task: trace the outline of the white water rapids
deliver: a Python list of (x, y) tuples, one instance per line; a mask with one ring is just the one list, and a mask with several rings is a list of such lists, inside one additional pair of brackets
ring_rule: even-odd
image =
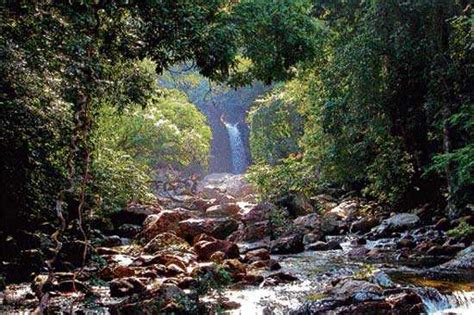
[(426, 313), (429, 315), (456, 314), (465, 315), (474, 314), (474, 292), (455, 291), (449, 294), (442, 294), (437, 289), (431, 288), (427, 288), (425, 289), (420, 289), (419, 294), (423, 301)]
[(247, 166), (246, 156), (245, 151), (244, 144), (242, 139), (241, 134), (238, 128), (238, 123), (232, 124), (228, 122), (223, 122), (228, 132), (231, 149), (232, 165), (232, 172), (236, 174), (240, 174), (244, 172)]

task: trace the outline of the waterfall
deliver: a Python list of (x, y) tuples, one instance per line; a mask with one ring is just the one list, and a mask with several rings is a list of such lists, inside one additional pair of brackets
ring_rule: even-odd
[(232, 172), (238, 174), (243, 173), (247, 166), (245, 150), (243, 141), (241, 137), (241, 134), (237, 126), (239, 123), (232, 124), (227, 122), (223, 122), (227, 130), (229, 137), (231, 149), (232, 167)]
[(425, 312), (429, 315), (452, 314), (473, 314), (474, 310), (474, 292), (469, 292), (459, 291), (453, 292), (449, 294), (444, 294), (440, 293), (437, 289), (431, 288), (425, 288), (419, 290), (419, 294), (423, 301), (425, 309)]

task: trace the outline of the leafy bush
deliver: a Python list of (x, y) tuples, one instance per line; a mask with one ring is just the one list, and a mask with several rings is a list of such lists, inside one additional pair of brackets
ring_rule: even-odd
[(203, 273), (198, 276), (197, 279), (198, 284), (197, 291), (198, 295), (203, 295), (208, 293), (213, 290), (217, 291), (218, 294), (221, 294), (225, 287), (226, 287), (232, 283), (232, 279), (230, 273), (228, 272), (222, 267), (218, 265), (215, 265), (215, 269), (210, 269)]
[(316, 190), (318, 186), (316, 174), (312, 165), (308, 164), (298, 155), (291, 155), (288, 158), (281, 160), (279, 164), (273, 165), (262, 163), (257, 163), (249, 168), (246, 175), (249, 181), (255, 184), (262, 197), (271, 199), (281, 195), (286, 195), (292, 193), (302, 193), (308, 195)]
[(466, 238), (471, 238), (474, 234), (474, 227), (464, 220), (462, 220), (458, 226), (448, 231), (447, 232), (448, 235), (452, 237), (457, 239)]
[(264, 98), (257, 100), (254, 104), (248, 118), (250, 129), (250, 147), (253, 160), (265, 162), (274, 165), (281, 159), (288, 157), (291, 153), (297, 153), (300, 149), (298, 142), (303, 133), (303, 117), (298, 113), (297, 108), (294, 103), (287, 99), (287, 95), (284, 90), (280, 88), (276, 88)]
[(160, 96), (156, 95), (151, 99), (146, 107), (134, 106), (123, 109), (117, 108), (104, 104), (99, 111), (97, 119), (97, 127), (93, 135), (95, 148), (92, 168), (94, 178), (92, 191), (97, 197), (100, 209), (105, 213), (111, 213), (124, 207), (129, 201), (149, 201), (153, 199), (150, 188), (153, 178), (153, 170), (156, 165), (171, 165), (175, 167), (182, 168), (193, 165), (206, 169), (211, 134), (204, 117), (182, 94), (171, 90), (164, 90)]

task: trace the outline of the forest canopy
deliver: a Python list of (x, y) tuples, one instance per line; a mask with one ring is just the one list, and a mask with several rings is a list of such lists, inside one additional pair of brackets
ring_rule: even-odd
[[(442, 205), (447, 199), (449, 212), (453, 215), (472, 201), (474, 161), (473, 140), (473, 48), (472, 33), (473, 21), (471, 8), (466, 1), (397, 1), (315, 1), (314, 16), (323, 25), (313, 59), (299, 65), (296, 78), (270, 93), (264, 100), (256, 103), (250, 117), (252, 153), (259, 163), (251, 170), (251, 176), (267, 194), (279, 195), (283, 191), (296, 193), (310, 189), (314, 192), (329, 186), (360, 190), (367, 196), (401, 209), (433, 202)], [(302, 119), (303, 131), (297, 127)], [(281, 159), (275, 166), (275, 158)]]

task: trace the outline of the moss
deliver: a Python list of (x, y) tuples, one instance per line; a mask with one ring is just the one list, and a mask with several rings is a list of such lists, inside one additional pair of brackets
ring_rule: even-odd
[(327, 297), (327, 294), (320, 292), (316, 292), (318, 293), (312, 293), (306, 296), (305, 299), (306, 301), (311, 302), (315, 302), (323, 299)]
[(362, 266), (361, 270), (360, 270), (354, 274), (353, 278), (357, 280), (367, 280), (373, 275), (376, 270), (375, 266), (368, 264), (366, 264)]

